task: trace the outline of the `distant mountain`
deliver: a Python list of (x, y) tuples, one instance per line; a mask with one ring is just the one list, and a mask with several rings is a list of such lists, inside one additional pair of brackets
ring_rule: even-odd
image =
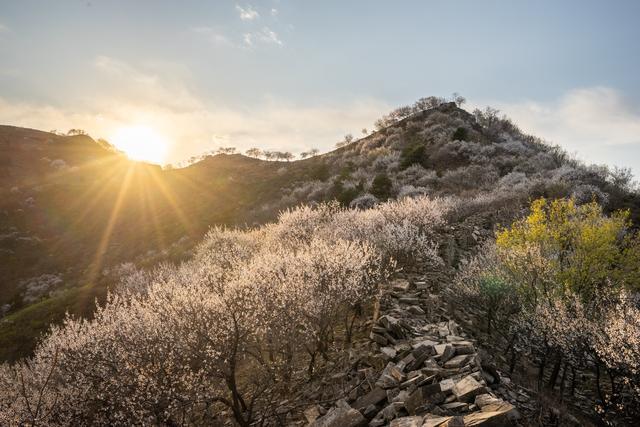
[[(582, 165), (557, 148), (522, 133), (514, 124), (490, 110), (472, 114), (449, 102), (431, 108), (402, 110), (389, 116), (381, 129), (329, 153), (293, 162), (266, 161), (237, 154), (209, 156), (185, 168), (164, 170), (154, 165), (130, 161), (107, 144), (83, 135), (69, 136), (0, 125), (0, 314), (0, 359), (12, 359), (29, 353), (38, 335), (52, 322), (60, 321), (67, 310), (74, 314), (90, 316), (96, 298), (103, 299), (119, 264), (130, 261), (142, 266), (184, 259), (192, 246), (211, 225), (249, 226), (273, 219), (279, 211), (298, 204), (336, 199), (345, 205), (366, 207), (384, 199), (427, 193), (436, 196), (452, 195), (486, 200), (509, 199), (509, 208), (517, 212), (531, 197), (574, 197), (579, 200), (598, 200), (609, 209), (630, 208), (636, 224), (640, 214), (640, 200), (627, 171)], [(499, 219), (509, 221), (509, 214)]]

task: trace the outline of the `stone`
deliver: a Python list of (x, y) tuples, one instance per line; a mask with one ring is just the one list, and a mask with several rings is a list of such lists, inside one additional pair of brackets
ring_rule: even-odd
[(479, 412), (475, 412), (464, 416), (464, 425), (467, 426), (498, 427), (504, 427), (512, 425), (507, 413), (506, 412), (483, 411)]
[(458, 355), (460, 356), (455, 356), (451, 359), (444, 363), (444, 367), (448, 369), (458, 369), (466, 365), (470, 359), (469, 355)]
[(420, 388), (422, 392), (424, 402), (431, 404), (438, 404), (444, 402), (447, 396), (440, 390), (440, 385), (436, 383), (437, 384), (431, 384), (423, 386)]
[(428, 339), (423, 338), (413, 344), (412, 345), (413, 348), (415, 349), (421, 346), (430, 346), (432, 347), (438, 344), (438, 342)]
[(446, 417), (439, 416), (431, 414), (427, 414), (423, 420), (423, 422), (422, 427), (438, 427), (442, 426), (452, 418), (448, 416)]
[(313, 423), (316, 419), (320, 417), (321, 414), (318, 405), (314, 405), (304, 410), (303, 414), (308, 423)]
[(485, 392), (486, 388), (472, 377), (470, 374), (461, 380), (457, 382), (453, 388), (453, 393), (459, 401), (468, 403), (473, 402), (476, 396)]
[(453, 402), (449, 403), (441, 404), (441, 408), (446, 409), (444, 410), (451, 411), (460, 412), (468, 410), (469, 406), (467, 403), (461, 402)]
[(386, 346), (388, 341), (387, 340), (384, 336), (373, 332), (371, 332), (370, 337), (371, 340), (382, 346)]
[(409, 417), (404, 417), (398, 418), (392, 421), (389, 426), (392, 427), (422, 427), (422, 417), (418, 416), (411, 416)]
[(360, 410), (370, 405), (376, 405), (387, 398), (387, 395), (384, 389), (380, 387), (375, 387), (367, 394), (362, 396), (356, 400), (353, 404), (353, 408)]
[[(357, 410), (349, 407), (349, 409), (343, 406), (335, 407), (328, 411), (327, 414), (311, 423), (309, 427), (358, 427), (366, 424), (366, 420), (362, 414)], [(349, 405), (345, 401), (345, 405)]]
[(412, 393), (408, 397), (404, 402), (404, 406), (407, 411), (410, 415), (415, 415), (417, 410), (423, 403), (423, 397), (421, 389), (417, 389)]
[(422, 374), (420, 374), (409, 379), (400, 384), (400, 389), (405, 389), (415, 385), (419, 385), (425, 378)]
[(411, 285), (409, 281), (405, 280), (397, 279), (399, 280), (394, 280), (392, 283), (392, 289), (395, 291), (402, 292), (406, 292), (409, 290)]
[(407, 308), (407, 311), (412, 314), (419, 315), (424, 315), (425, 313), (425, 311), (420, 307), (416, 305), (412, 305)]
[(488, 394), (482, 394), (477, 396), (476, 395), (475, 403), (481, 410), (483, 412), (497, 413), (504, 414), (508, 420), (513, 421), (519, 419), (520, 415), (515, 406), (510, 403), (494, 397)]
[(374, 417), (378, 412), (378, 408), (375, 404), (370, 404), (360, 412), (368, 419), (370, 419)]
[(448, 343), (449, 342), (454, 342), (465, 341), (465, 339), (459, 336), (455, 335), (447, 335), (446, 339)]
[(455, 356), (456, 352), (456, 351), (452, 345), (446, 345), (441, 355), (440, 361), (444, 364), (445, 363)]
[(382, 347), (381, 346), (380, 351), (387, 360), (392, 360), (396, 357), (397, 353), (397, 351), (392, 347)]
[(464, 418), (461, 416), (455, 416), (450, 418), (444, 423), (440, 425), (443, 427), (464, 427), (466, 426)]
[(385, 421), (390, 421), (396, 417), (398, 413), (398, 410), (402, 408), (403, 407), (403, 403), (399, 402), (393, 402), (386, 406), (381, 412)]
[(448, 394), (453, 392), (453, 389), (455, 385), (453, 379), (443, 379), (439, 384), (442, 392)]
[(437, 355), (442, 355), (445, 349), (449, 344), (438, 344), (434, 346), (434, 350), (435, 349)]
[(471, 354), (475, 353), (475, 348), (473, 344), (469, 342), (459, 343), (461, 342), (456, 342), (454, 343), (455, 353), (457, 355), (462, 355)]

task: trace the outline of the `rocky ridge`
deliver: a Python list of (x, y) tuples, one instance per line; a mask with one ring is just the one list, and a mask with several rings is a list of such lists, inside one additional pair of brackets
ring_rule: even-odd
[[(384, 291), (380, 304), (380, 316), (371, 328), (370, 338), (375, 349), (372, 358), (382, 362), (380, 370), (372, 367), (359, 370), (358, 375), (363, 381), (344, 399), (338, 400), (328, 409), (318, 405), (311, 406), (303, 413), (310, 427), (351, 427), (362, 426), (379, 427), (500, 426), (521, 425), (523, 411), (531, 410), (528, 393), (512, 384), (509, 379), (482, 359), (474, 342), (456, 322), (448, 318), (438, 296), (432, 293), (427, 282), (416, 278), (415, 280), (397, 279), (390, 283)], [(433, 318), (442, 319), (434, 323)]]

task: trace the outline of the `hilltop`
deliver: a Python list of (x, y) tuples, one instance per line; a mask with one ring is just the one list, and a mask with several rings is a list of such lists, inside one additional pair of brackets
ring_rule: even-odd
[(85, 135), (63, 136), (48, 132), (5, 126), (0, 126), (0, 303), (4, 318), (0, 323), (1, 358), (10, 359), (29, 353), (37, 336), (52, 322), (60, 321), (65, 311), (90, 317), (95, 297), (102, 301), (121, 263), (130, 262), (147, 267), (161, 261), (179, 261), (187, 258), (194, 245), (211, 225), (252, 226), (276, 219), (278, 212), (297, 205), (337, 199), (343, 206), (368, 207), (385, 200), (426, 194), (432, 196), (456, 196), (486, 204), (487, 212), (474, 220), (481, 229), (489, 231), (497, 223), (507, 223), (524, 209), (530, 198), (571, 196), (584, 201), (594, 199), (602, 203), (606, 211), (629, 208), (635, 224), (640, 214), (640, 202), (626, 171), (582, 164), (570, 158), (563, 150), (521, 132), (513, 123), (491, 110), (469, 113), (454, 103), (440, 102), (397, 109), (378, 124), (379, 130), (328, 153), (290, 162), (268, 161), (237, 154), (208, 156), (184, 168), (168, 169), (127, 159), (108, 144)]

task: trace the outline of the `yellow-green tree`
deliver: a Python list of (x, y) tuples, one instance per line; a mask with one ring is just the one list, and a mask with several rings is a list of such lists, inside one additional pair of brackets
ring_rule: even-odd
[(536, 304), (540, 297), (551, 298), (573, 293), (589, 300), (597, 290), (602, 290), (607, 286), (640, 289), (640, 246), (638, 237), (630, 231), (629, 211), (618, 211), (607, 217), (596, 202), (578, 205), (572, 199), (561, 199), (550, 201), (542, 198), (532, 202), (530, 215), (514, 223), (510, 227), (499, 230), (496, 237), (496, 244), (504, 265), (512, 274), (521, 278), (518, 285), (529, 301)]

